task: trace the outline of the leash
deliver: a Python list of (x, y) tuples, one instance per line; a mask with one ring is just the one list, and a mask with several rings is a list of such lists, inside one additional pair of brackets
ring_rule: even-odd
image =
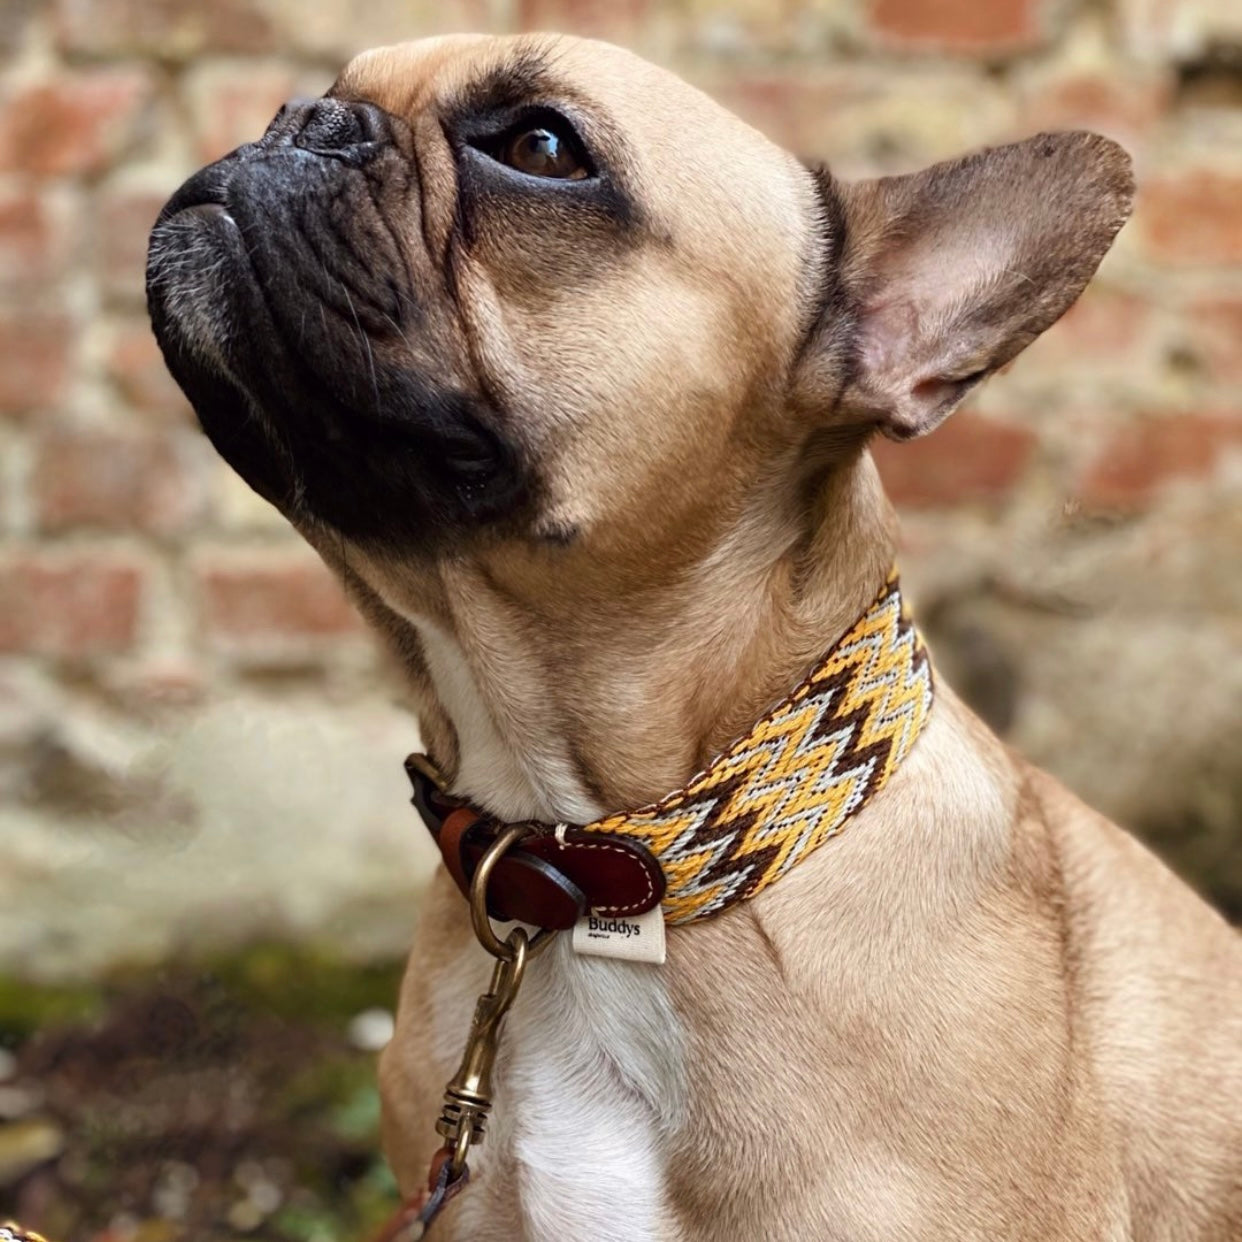
[[(548, 946), (556, 931), (542, 928), (532, 938), (519, 926), (502, 941), (492, 928), (488, 908), (488, 885), (499, 862), (514, 845), (534, 830), (530, 824), (507, 825), (483, 854), (470, 880), (469, 897), (472, 926), (480, 946), (496, 960), (488, 990), (478, 998), (460, 1065), (446, 1086), (436, 1131), (446, 1142), (432, 1158), (426, 1191), (407, 1202), (375, 1238), (374, 1242), (417, 1242), (437, 1216), (469, 1182), (468, 1156), (472, 1147), (483, 1142), (493, 1100), (492, 1073), (505, 1018), (520, 989), (528, 963)], [(425, 775), (445, 797), (438, 772), (425, 756), (414, 756)]]

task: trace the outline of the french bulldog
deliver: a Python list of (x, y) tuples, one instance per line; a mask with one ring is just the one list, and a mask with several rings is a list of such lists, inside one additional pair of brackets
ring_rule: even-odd
[[(167, 362), (223, 458), (315, 547), (405, 669), (426, 745), (457, 796), (503, 821), (584, 824), (675, 791), (781, 699), (873, 601), (894, 560), (896, 528), (866, 446), (876, 433), (902, 440), (927, 433), (1073, 304), (1128, 215), (1134, 186), (1128, 157), (1092, 133), (1045, 134), (905, 175), (849, 184), (792, 156), (673, 75), (605, 43), (540, 35), (427, 39), (360, 54), (322, 98), (288, 104), (261, 138), (197, 173), (171, 197), (151, 235), (150, 314)], [(1112, 1240), (1223, 1242), (1242, 1238), (1242, 949), (1233, 930), (1131, 838), (1011, 752), (940, 682), (928, 723), (905, 762), (841, 834), (764, 892), (711, 918), (669, 929), (665, 965), (577, 956), (563, 935), (536, 961), (507, 1021), (492, 1130), (471, 1158), (473, 1179), (432, 1228), (433, 1236), (496, 1242)], [(394, 1037), (380, 1065), (386, 1148), (404, 1192), (417, 1195), (437, 1140), (431, 1124), (491, 963), (474, 941), (465, 901), (442, 869), (425, 898)]]

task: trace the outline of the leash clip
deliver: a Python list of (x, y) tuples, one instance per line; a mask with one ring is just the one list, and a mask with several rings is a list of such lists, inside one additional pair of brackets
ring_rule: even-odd
[(511, 955), (497, 958), (488, 991), (478, 998), (461, 1062), (457, 1071), (447, 1085), (436, 1129), (452, 1150), (449, 1165), (450, 1179), (455, 1179), (464, 1172), (469, 1151), (472, 1145), (483, 1141), (488, 1117), (492, 1106), (492, 1073), (498, 1048), (503, 1021), (520, 987), (530, 953), (530, 943), (524, 930), (516, 927), (503, 944)]
[(520, 988), (528, 962), (548, 944), (555, 933), (543, 928), (530, 938), (523, 927), (515, 927), (503, 941), (496, 935), (487, 912), (487, 883), (500, 857), (532, 829), (521, 824), (508, 827), (484, 854), (475, 871), (470, 888), (470, 906), (473, 930), (482, 947), (497, 959), (488, 990), (478, 998), (460, 1066), (446, 1087), (436, 1131), (447, 1141), (443, 1153), (448, 1157), (448, 1182), (450, 1186), (467, 1174), (467, 1159), (471, 1146), (483, 1141), (492, 1102), (492, 1073), (505, 1018)]

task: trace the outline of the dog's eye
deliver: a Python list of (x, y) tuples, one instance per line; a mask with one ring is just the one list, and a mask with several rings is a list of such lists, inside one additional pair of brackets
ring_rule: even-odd
[(559, 134), (549, 127), (542, 126), (517, 132), (506, 138), (499, 152), (499, 161), (527, 175), (545, 178), (578, 180), (589, 176), (586, 164), (576, 149), (577, 144), (566, 136)]
[(497, 116), (494, 129), (485, 122), (473, 133), (465, 132), (465, 145), (481, 152), (492, 160), (527, 177), (559, 181), (582, 181), (596, 177), (597, 170), (586, 146), (571, 121), (560, 112), (546, 105), (522, 107), (515, 116), (511, 110), (503, 119)]

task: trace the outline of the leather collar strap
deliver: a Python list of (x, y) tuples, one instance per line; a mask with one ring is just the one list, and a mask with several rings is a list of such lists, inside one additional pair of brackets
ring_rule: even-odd
[[(498, 862), (487, 889), (490, 914), (546, 928), (567, 928), (588, 911), (619, 916), (642, 914), (662, 901), (666, 922), (677, 924), (712, 915), (765, 889), (835, 834), (882, 787), (913, 746), (928, 719), (933, 698), (932, 671), (927, 651), (905, 608), (895, 571), (869, 609), (790, 695), (682, 789), (647, 807), (606, 817), (583, 828), (537, 824)], [(414, 787), (414, 799), (460, 889), (466, 894), (477, 862), (506, 825), (438, 791), (435, 771), (423, 756), (411, 756), (406, 765)]]
[[(665, 878), (658, 862), (641, 843), (576, 827), (530, 824), (530, 831), (498, 860), (487, 885), (488, 914), (501, 921), (515, 920), (533, 926), (556, 930), (568, 929), (590, 909), (616, 917), (636, 916), (654, 908), (665, 893)], [(413, 802), (437, 844), (450, 873), (464, 895), (469, 896), (471, 881), (479, 862), (508, 825), (466, 805), (439, 789), (439, 776), (423, 755), (410, 755), (405, 766), (414, 788)]]

